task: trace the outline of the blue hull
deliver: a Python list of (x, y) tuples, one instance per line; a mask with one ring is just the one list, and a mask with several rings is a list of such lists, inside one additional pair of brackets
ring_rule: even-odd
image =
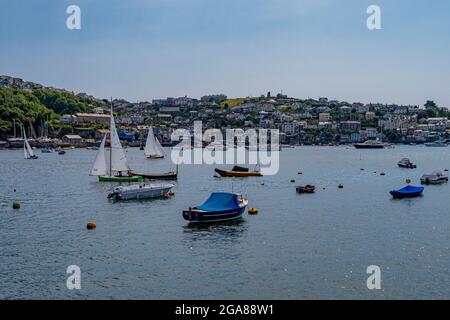
[(225, 221), (235, 220), (241, 218), (244, 211), (245, 211), (245, 207), (240, 207), (242, 208), (232, 210), (222, 211), (217, 211), (211, 212), (195, 210), (187, 210), (183, 211), (183, 218), (188, 221), (196, 223), (220, 222)]
[(406, 187), (398, 190), (394, 190), (390, 191), (390, 193), (393, 197), (398, 199), (407, 198), (412, 198), (417, 197), (422, 195), (424, 188), (422, 187), (408, 186)]

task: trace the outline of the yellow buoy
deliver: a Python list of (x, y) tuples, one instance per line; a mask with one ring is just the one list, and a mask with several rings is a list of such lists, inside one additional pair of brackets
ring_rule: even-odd
[(410, 180), (409, 178), (404, 181), (408, 184), (412, 183), (411, 182), (411, 178)]
[(93, 222), (88, 222), (86, 226), (87, 229), (90, 230), (94, 229), (96, 228), (96, 224)]
[(255, 208), (250, 208), (248, 211), (249, 214), (254, 215), (258, 213), (258, 210)]
[(20, 209), (21, 206), (19, 202), (13, 202), (12, 208), (15, 209)]

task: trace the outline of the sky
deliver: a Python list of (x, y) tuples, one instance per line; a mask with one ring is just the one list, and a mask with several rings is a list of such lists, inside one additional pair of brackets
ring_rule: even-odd
[[(293, 97), (308, 98), (326, 97), (343, 101), (368, 103), (373, 102), (422, 105), (428, 100), (434, 100), (439, 106), (450, 107), (450, 1), (446, 0), (149, 0), (0, 0), (0, 73), (77, 92), (85, 92), (100, 98), (114, 97), (135, 101), (150, 101), (155, 98), (186, 96), (199, 97), (206, 94), (223, 93), (230, 97), (258, 96), (269, 91), (273, 94), (281, 92)], [(367, 30), (367, 6), (377, 4), (381, 9), (381, 30)], [(65, 26), (68, 15), (66, 10), (69, 5), (78, 5), (81, 10), (81, 30), (70, 30)]]

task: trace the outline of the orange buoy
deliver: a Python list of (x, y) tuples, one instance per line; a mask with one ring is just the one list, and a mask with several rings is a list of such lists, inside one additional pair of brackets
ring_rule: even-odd
[(258, 213), (258, 210), (255, 208), (250, 208), (248, 211), (249, 214), (254, 215)]
[(89, 230), (96, 229), (96, 224), (93, 222), (88, 222), (86, 226), (87, 229)]
[(172, 191), (170, 191), (166, 193), (166, 196), (170, 196), (168, 197), (173, 196), (176, 194)]

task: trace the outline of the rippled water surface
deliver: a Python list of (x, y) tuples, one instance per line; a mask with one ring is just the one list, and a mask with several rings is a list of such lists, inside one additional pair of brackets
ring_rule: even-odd
[[(427, 186), (423, 197), (400, 201), (390, 199), (389, 190), (403, 186), (407, 177), (418, 183), (421, 174), (450, 167), (450, 148), (428, 148), (421, 146), (398, 146), (393, 149), (362, 151), (347, 147), (301, 147), (282, 151), (279, 175), (244, 179), (213, 178), (213, 166), (203, 165), (181, 166), (174, 197), (166, 200), (114, 203), (108, 201), (106, 195), (112, 184), (99, 183), (88, 174), (96, 152), (87, 150), (69, 150), (66, 155), (37, 153), (39, 160), (23, 160), (21, 150), (0, 150), (0, 298), (67, 299), (110, 298), (219, 299), (270, 299), (361, 298), (449, 299), (450, 235), (450, 185)], [(232, 191), (247, 192), (251, 206), (259, 209), (258, 215), (250, 216), (245, 212), (243, 221), (229, 224), (195, 227), (188, 225), (181, 215), (182, 210), (201, 202), (213, 191)], [(131, 165), (137, 171), (162, 172), (173, 168), (169, 160), (145, 160), (142, 151), (137, 148), (126, 151)], [(366, 268), (370, 265), (379, 265), (382, 273), (382, 290), (369, 291), (366, 286)], [(81, 290), (66, 289), (66, 267), (77, 264), (81, 269)], [(314, 184), (319, 188), (314, 195), (298, 195), (295, 191), (295, 184)], [(396, 162), (403, 157), (408, 157), (419, 166), (416, 170), (396, 168)], [(95, 221), (98, 229), (89, 231), (85, 227), (87, 221)], [(12, 201), (20, 201), (22, 208), (18, 210), (11, 209)], [(343, 189), (336, 188), (339, 183), (345, 184)]]

